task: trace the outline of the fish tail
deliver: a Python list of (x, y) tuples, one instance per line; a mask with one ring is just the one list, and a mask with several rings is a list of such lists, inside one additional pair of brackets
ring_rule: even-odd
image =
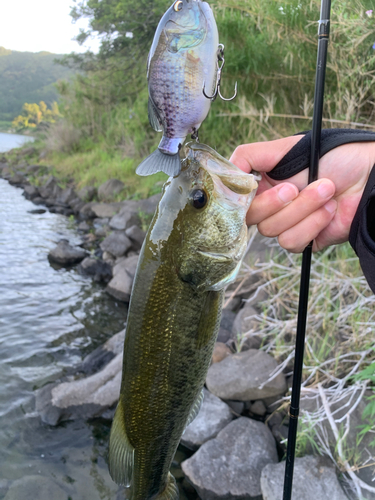
[(123, 416), (124, 414), (120, 398), (120, 400), (116, 410), (111, 429), (109, 447), (109, 471), (112, 478), (116, 483), (128, 487), (130, 484), (132, 479), (134, 460), (134, 449), (131, 445), (128, 439), (125, 427), (125, 422)]
[(167, 485), (163, 492), (154, 497), (153, 496), (153, 500), (178, 500), (179, 498), (179, 493), (177, 485), (175, 479), (171, 473), (168, 473)]
[(158, 148), (140, 164), (136, 169), (136, 173), (141, 176), (146, 176), (154, 174), (161, 171), (167, 174), (168, 176), (173, 177), (179, 174), (181, 169), (181, 162), (179, 154), (170, 155), (162, 153)]

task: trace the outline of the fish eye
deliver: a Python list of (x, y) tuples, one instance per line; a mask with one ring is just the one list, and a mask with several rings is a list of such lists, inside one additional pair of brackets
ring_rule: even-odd
[(176, 12), (181, 10), (183, 6), (183, 2), (180, 0), (178, 0), (174, 5), (174, 9)]
[(207, 195), (205, 191), (200, 189), (195, 189), (191, 194), (192, 205), (197, 209), (201, 209), (205, 207), (207, 203), (208, 199)]

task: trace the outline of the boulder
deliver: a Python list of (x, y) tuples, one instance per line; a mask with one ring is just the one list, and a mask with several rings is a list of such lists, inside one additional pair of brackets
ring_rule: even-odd
[(261, 472), (266, 465), (275, 463), (278, 461), (275, 443), (271, 433), (265, 424), (243, 417), (229, 423), (215, 438), (205, 442), (192, 457), (182, 463), (183, 471), (196, 490), (202, 500), (258, 500), (262, 500), (260, 485)]
[(250, 401), (283, 394), (287, 391), (287, 387), (285, 375), (281, 373), (274, 378), (272, 374), (278, 365), (275, 359), (265, 352), (252, 349), (247, 351), (231, 355), (227, 357), (219, 363), (212, 364), (209, 368), (206, 381), (207, 387), (211, 392), (222, 399), (227, 400)]
[(22, 186), (28, 184), (28, 182), (25, 177), (22, 174), (18, 173), (13, 174), (8, 180), (9, 184), (16, 186)]
[(112, 217), (108, 225), (113, 229), (118, 230), (125, 230), (135, 225), (139, 226), (141, 223), (139, 216), (138, 211), (133, 209), (127, 208), (126, 207), (121, 209), (119, 213)]
[(57, 203), (59, 204), (71, 206), (70, 205), (71, 202), (76, 199), (76, 194), (73, 188), (67, 188), (63, 190), (62, 190), (57, 199)]
[(27, 499), (50, 500), (65, 500), (69, 497), (68, 492), (63, 490), (56, 482), (49, 478), (38, 475), (32, 475), (28, 476), (25, 476), (13, 482), (3, 500), (23, 500)]
[(61, 239), (57, 246), (49, 252), (48, 257), (50, 261), (62, 265), (71, 265), (80, 262), (89, 254), (81, 248), (72, 247), (66, 239)]
[(93, 217), (106, 218), (110, 218), (118, 212), (121, 208), (122, 204), (119, 202), (116, 202), (112, 203), (90, 203), (90, 208), (92, 213), (94, 214)]
[(221, 342), (216, 342), (214, 348), (212, 358), (212, 363), (216, 363), (220, 362), (225, 358), (231, 355), (232, 353), (231, 349), (225, 344)]
[(92, 374), (97, 372), (102, 369), (118, 354), (122, 353), (124, 344), (125, 334), (125, 329), (114, 335), (102, 345), (97, 348), (83, 359), (81, 365), (77, 368), (77, 372), (81, 372), (87, 374)]
[(112, 255), (116, 257), (121, 257), (132, 247), (132, 243), (128, 237), (126, 236), (124, 232), (120, 231), (114, 231), (104, 239), (100, 246), (101, 250), (104, 252), (108, 252)]
[(226, 343), (231, 337), (231, 333), (233, 325), (236, 315), (234, 312), (228, 309), (223, 309), (221, 319), (220, 326), (217, 339), (218, 342)]
[(57, 179), (53, 176), (51, 175), (43, 186), (39, 188), (39, 190), (41, 197), (45, 199), (50, 198), (56, 198), (61, 191), (62, 191), (60, 187), (59, 187), (57, 183)]
[(92, 277), (94, 281), (101, 282), (107, 282), (111, 280), (112, 276), (112, 267), (107, 263), (97, 258), (91, 257), (87, 257), (78, 265), (78, 273)]
[(64, 420), (70, 420), (80, 418), (93, 418), (98, 416), (118, 401), (121, 383), (122, 365), (122, 353), (111, 360), (105, 368), (99, 372), (86, 378), (79, 379), (71, 382), (65, 382), (58, 384), (49, 384), (36, 392), (36, 410), (40, 415), (43, 422), (54, 426)]
[(146, 199), (138, 201), (138, 210), (147, 214), (152, 214), (155, 212), (162, 195), (161, 193), (158, 193)]
[[(340, 485), (337, 478), (334, 465), (328, 459), (321, 457), (306, 456), (304, 457), (295, 459), (293, 481), (292, 500), (348, 500)], [(277, 464), (269, 464), (264, 467), (261, 474), (261, 489), (264, 500), (282, 500), (285, 468), (285, 461)]]
[(200, 410), (197, 416), (193, 421), (186, 429), (181, 439), (181, 443), (192, 450), (197, 450), (203, 443), (213, 438), (234, 418), (229, 406), (205, 389), (203, 389), (204, 393), (204, 399)]
[(110, 179), (98, 187), (98, 196), (99, 200), (105, 201), (106, 200), (111, 200), (124, 189), (125, 186), (123, 182), (117, 179)]
[(106, 288), (107, 293), (113, 296), (120, 301), (129, 302), (134, 278), (138, 261), (138, 256), (136, 255), (121, 260), (121, 261), (114, 266), (113, 271), (113, 278), (108, 284)]
[(129, 238), (132, 242), (133, 246), (133, 248), (137, 250), (141, 248), (146, 234), (141, 228), (136, 225), (133, 225), (125, 230), (125, 233)]
[(32, 185), (29, 185), (24, 187), (24, 191), (23, 193), (26, 199), (30, 200), (34, 200), (36, 198), (40, 196), (39, 191), (37, 187)]
[(258, 313), (254, 307), (250, 304), (245, 302), (244, 307), (241, 308), (237, 314), (232, 325), (231, 337), (236, 343), (239, 350), (258, 349), (261, 344), (261, 339), (258, 335), (254, 335), (254, 331), (257, 331), (258, 322), (254, 318)]
[(6, 166), (2, 168), (1, 173), (1, 177), (7, 180), (11, 178), (12, 177), (14, 173), (13, 172), (10, 168), (10, 167), (6, 165)]
[(80, 199), (86, 203), (92, 201), (93, 199), (97, 194), (97, 190), (95, 187), (89, 186), (87, 186), (79, 190), (77, 194)]

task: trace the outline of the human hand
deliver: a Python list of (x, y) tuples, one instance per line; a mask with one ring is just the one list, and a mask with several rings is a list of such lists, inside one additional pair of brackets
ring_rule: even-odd
[(268, 142), (241, 145), (234, 152), (230, 161), (246, 172), (254, 170), (261, 172), (262, 176), (256, 197), (253, 201), (247, 216), (248, 225), (257, 224), (259, 232), (264, 236), (277, 237), (280, 245), (291, 252), (299, 253), (314, 239), (313, 251), (318, 251), (330, 245), (348, 241), (350, 227), (371, 170), (375, 163), (375, 142), (366, 142), (346, 144), (331, 150), (319, 160), (319, 180), (308, 185), (308, 173), (307, 169), (289, 178), (288, 182), (272, 180), (267, 174), (303, 136), (299, 135)]

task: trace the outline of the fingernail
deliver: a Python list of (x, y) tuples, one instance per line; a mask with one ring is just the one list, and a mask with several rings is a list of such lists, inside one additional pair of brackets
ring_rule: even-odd
[(331, 183), (329, 182), (321, 182), (318, 187), (317, 190), (321, 198), (327, 198), (333, 195), (334, 193), (334, 189)]
[(334, 213), (337, 209), (337, 202), (334, 200), (330, 200), (329, 202), (324, 205), (324, 208), (330, 213)]
[(279, 191), (278, 190), (278, 195), (280, 199), (282, 202), (287, 203), (291, 201), (296, 198), (297, 195), (296, 190), (293, 186), (289, 185), (284, 185), (286, 186), (281, 187)]

